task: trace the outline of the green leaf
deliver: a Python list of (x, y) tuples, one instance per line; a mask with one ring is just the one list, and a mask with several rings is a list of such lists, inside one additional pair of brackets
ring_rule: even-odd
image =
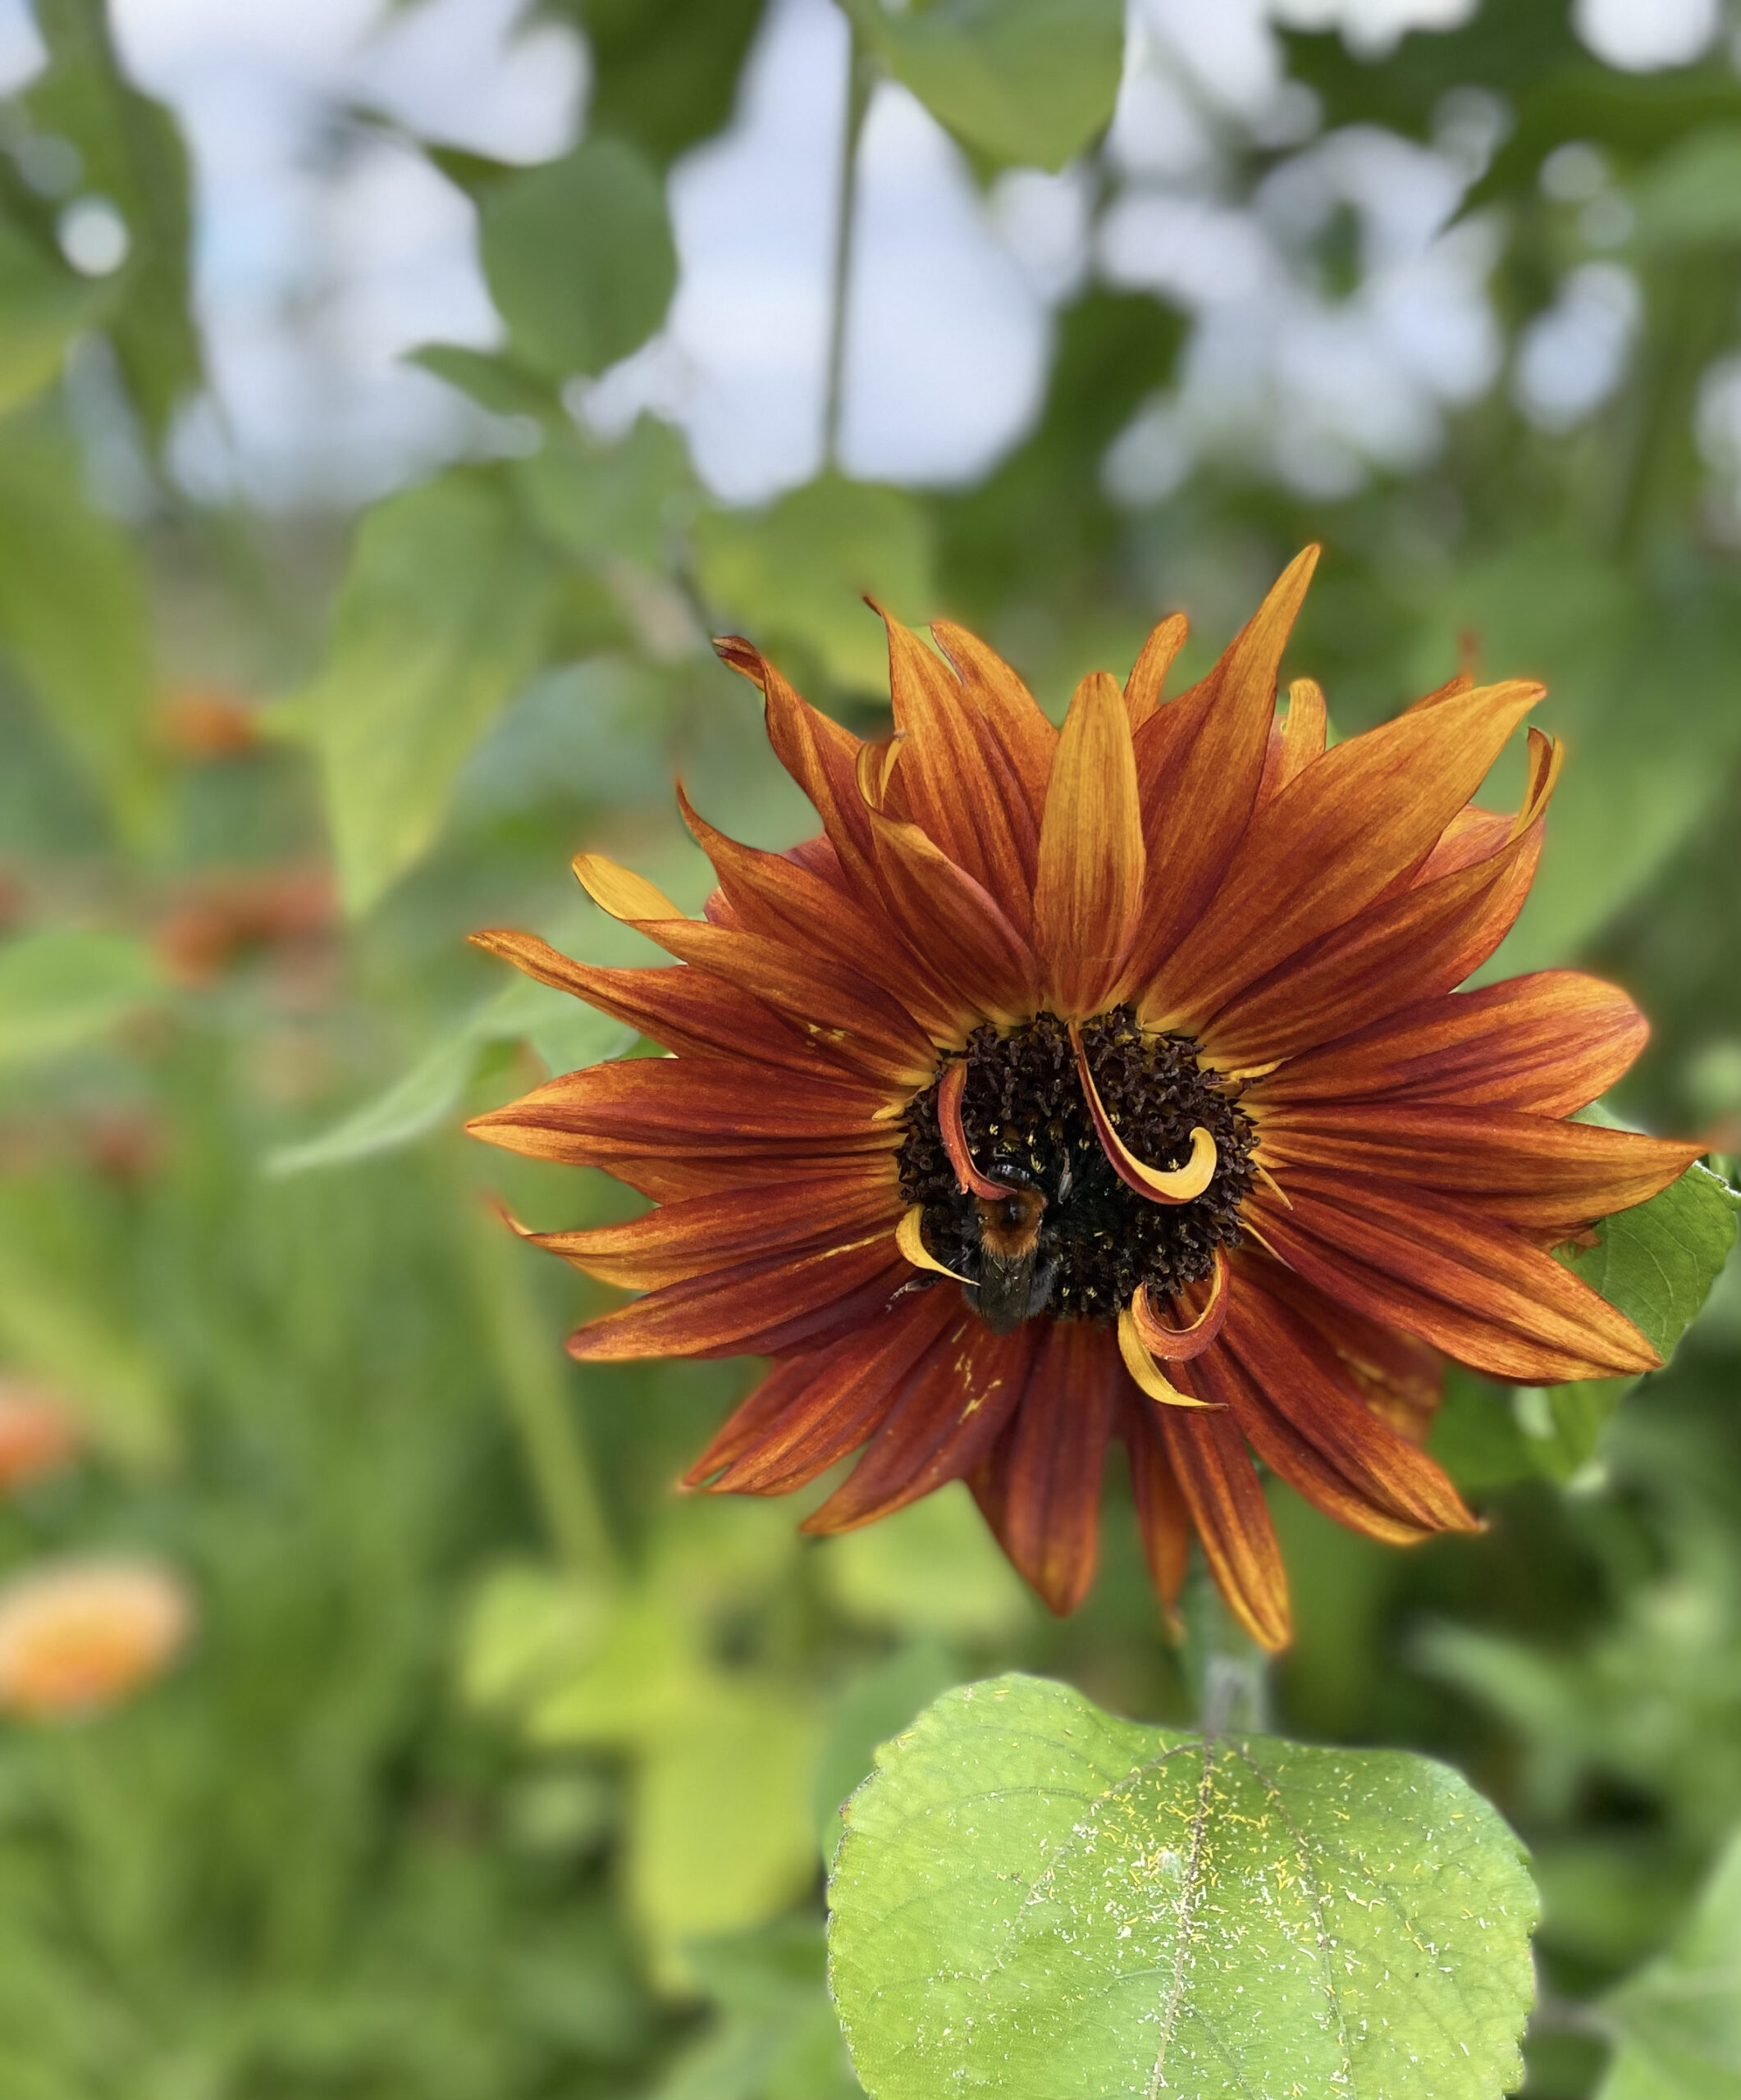
[(1437, 684), (1457, 664), (1460, 636), (1475, 638), (1483, 677), (1537, 676), (1549, 689), (1531, 719), (1567, 742), (1568, 759), (1547, 820), (1542, 864), (1519, 923), (1486, 974), (1503, 976), (1564, 961), (1632, 897), (1714, 805), (1722, 789), (1727, 761), (1741, 751), (1741, 598), (1713, 571), (1683, 598), (1660, 600), (1647, 595), (1633, 572), (1565, 539), (1545, 538), (1513, 544), (1471, 564), (1451, 579), (1428, 620), (1414, 667), (1420, 690)]
[(823, 1581), (838, 1609), (861, 1623), (902, 1632), (988, 1641), (1008, 1637), (1033, 1621), (1027, 1592), (989, 1534), (964, 1484), (953, 1482), (882, 1522), (825, 1542), (818, 1555)]
[(36, 932), (0, 945), (0, 1066), (53, 1057), (105, 1034), (117, 1023), (160, 998), (163, 988), (153, 953), (143, 943), (127, 934), (95, 929)]
[(926, 1639), (910, 1643), (867, 1668), (852, 1680), (834, 1705), (823, 1739), (814, 1789), (814, 1811), (824, 1865), (830, 1864), (842, 1834), (841, 1817), (844, 1804), (870, 1773), (878, 1747), (906, 1729), (932, 1701), (961, 1679), (964, 1673), (956, 1655), (939, 1641)]
[(597, 372), (635, 349), (660, 325), (675, 285), (676, 260), (660, 176), (642, 156), (621, 140), (591, 138), (564, 158), (491, 184), (479, 203), (481, 256), (486, 279), (518, 354), (533, 366), (557, 376)]
[(48, 66), (21, 99), (37, 129), (74, 144), (82, 165), (85, 192), (103, 197), (118, 210), (128, 230), (129, 253), (112, 285), (115, 302), (110, 332), (132, 395), (153, 433), (162, 436), (178, 403), (199, 382), (202, 360), (190, 307), (190, 176), (187, 155), (175, 120), (165, 107), (130, 85), (119, 66), (103, 0), (36, 0), (34, 16), (49, 54)]
[(1123, 10), (1119, 0), (932, 0), (932, 4), (892, 11), (879, 0), (847, 0), (847, 11), (860, 35), (938, 120), (965, 143), (995, 161), (1057, 169), (1088, 146), (1111, 121), (1122, 65)]
[(1496, 1813), (1446, 1768), (1405, 1753), (1332, 1751), (1262, 1737), (1204, 1739), (1111, 1719), (1067, 1687), (1012, 1675), (949, 1692), (880, 1756), (877, 1773), (852, 1802), (831, 1883), (831, 1980), (856, 2069), (873, 2100), (923, 2100), (968, 2089), (1025, 2100), (1116, 2094), (1382, 2094), (1385, 2100), (1483, 2100), (1512, 2090), (1521, 2070), (1516, 2043), (1533, 1993), (1528, 1941), (1538, 1906), (1516, 1840)]
[(545, 377), (529, 372), (506, 356), (456, 345), (428, 343), (405, 353), (405, 361), (430, 372), (460, 391), (490, 413), (506, 417), (522, 416), (542, 420), (562, 415), (560, 403)]
[(715, 2014), (705, 2035), (681, 2052), (655, 2091), (651, 2100), (850, 2100), (861, 2091), (852, 2075), (825, 1985), (825, 1947), (820, 1920), (793, 1919), (733, 1938), (691, 1948), (688, 1964), (696, 1987), (711, 2002)]
[(1619, 2031), (1621, 2042), (1597, 2100), (1730, 2100), (1741, 2088), (1741, 1832), (1732, 1836), (1690, 1921), (1666, 1952), (1604, 2000), (1603, 2010)]
[(456, 775), (472, 749), (540, 661), (556, 591), (555, 563), (521, 524), (517, 509), (498, 482), (460, 469), (381, 503), (363, 520), (336, 603), (328, 658), (313, 685), (279, 710), (281, 724), (314, 744), (323, 762), (328, 812), (344, 902), (352, 914), (363, 914), (434, 843)]
[(267, 1171), (278, 1176), (348, 1163), (403, 1147), (455, 1119), (488, 1044), (526, 1040), (554, 1075), (619, 1055), (637, 1039), (633, 1029), (586, 1007), (569, 995), (529, 979), (517, 979), (454, 1030), (438, 1038), (401, 1077), (322, 1134), (273, 1152), (267, 1160)]
[(573, 427), (552, 432), (540, 450), (513, 468), (514, 482), (536, 521), (563, 551), (593, 567), (629, 559), (656, 573), (671, 567), (674, 536), (689, 523), (698, 504), (698, 491), (683, 439), (668, 425), (645, 415), (616, 443), (605, 445)]
[(562, 0), (584, 27), (592, 67), (587, 121), (591, 132), (630, 138), (662, 167), (720, 127), (730, 115), (739, 69), (765, 9), (765, 0)]
[(20, 228), (0, 217), (0, 416), (46, 390), (58, 377), (67, 345), (73, 336), (101, 312), (110, 297), (107, 286), (79, 276)]
[(847, 689), (887, 696), (887, 648), (880, 624), (862, 601), (869, 595), (909, 622), (923, 621), (934, 610), (929, 527), (921, 507), (902, 491), (828, 476), (795, 490), (762, 511), (706, 511), (697, 522), (694, 533), (699, 578), (704, 593), (723, 620), (740, 625), (766, 648), (789, 641), (817, 661), (829, 678)]
[(1636, 217), (1636, 239), (1641, 248), (1670, 250), (1708, 245), (1732, 246), (1741, 242), (1741, 129), (1733, 125), (1700, 130), (1684, 139), (1657, 159), (1630, 192)]
[(137, 549), (129, 536), (85, 500), (83, 462), (64, 432), (49, 418), (34, 413), (0, 426), (0, 643), (41, 708), (103, 789), (123, 829), (136, 839), (149, 829), (156, 808), (157, 768), (150, 742), (153, 684), (149, 609)]

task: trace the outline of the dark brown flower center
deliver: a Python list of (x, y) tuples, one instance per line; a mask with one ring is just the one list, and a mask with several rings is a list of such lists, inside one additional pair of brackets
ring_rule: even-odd
[(1158, 1306), (1210, 1274), (1216, 1249), (1240, 1244), (1239, 1209), (1253, 1182), (1253, 1121), (1234, 1104), (1237, 1090), (1200, 1062), (1192, 1039), (1145, 1034), (1127, 1006), (1083, 1025), (1081, 1037), (1097, 1090), (1127, 1149), (1146, 1165), (1172, 1170), (1187, 1162), (1194, 1127), (1207, 1128), (1217, 1144), (1216, 1171), (1203, 1194), (1181, 1205), (1156, 1204), (1140, 1197), (1116, 1174), (1094, 1130), (1066, 1025), (1049, 1012), (1002, 1036), (987, 1025), (975, 1031), (962, 1057), (967, 1070), (960, 1116), (974, 1164), (982, 1175), (1021, 1194), (1009, 1205), (962, 1193), (942, 1138), (935, 1084), (911, 1102), (898, 1163), (905, 1203), (921, 1208), (924, 1244), (937, 1261), (978, 1287), (963, 1294), (1000, 1332), (1035, 1315), (1112, 1323), (1141, 1283)]

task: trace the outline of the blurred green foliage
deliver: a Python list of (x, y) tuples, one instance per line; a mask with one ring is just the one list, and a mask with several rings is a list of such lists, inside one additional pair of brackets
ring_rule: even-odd
[[(470, 928), (523, 923), (597, 961), (647, 959), (565, 882), (577, 847), (605, 847), (696, 909), (708, 882), (671, 806), (679, 770), (711, 819), (763, 846), (792, 843), (808, 819), (706, 636), (747, 628), (816, 701), (875, 734), (888, 727), (873, 594), (909, 620), (947, 612), (1006, 651), (1054, 712), (1086, 668), (1124, 669), (1154, 619), (1183, 604), (1200, 664), (1307, 538), (1328, 549), (1288, 666), (1322, 677), (1343, 731), (1378, 719), (1471, 657), (1492, 674), (1541, 673), (1570, 753), (1538, 892), (1496, 970), (1581, 960), (1633, 990), (1656, 1031), (1615, 1112), (1741, 1151), (1741, 547), (1734, 464), (1698, 436), (1711, 373), (1741, 348), (1741, 83), (1724, 52), (1652, 75), (1604, 67), (1574, 37), (1562, 0), (1516, 0), (1364, 57), (1329, 31), (1282, 39), (1322, 134), (1360, 124), (1442, 143), (1473, 108), (1487, 127), (1463, 208), (1489, 229), (1500, 363), (1430, 457), (1326, 497), (1209, 455), (1163, 501), (1115, 500), (1107, 449), (1186, 369), (1193, 317), (1090, 274), (1063, 301), (1035, 425), (976, 486), (925, 491), (817, 477), (752, 510), (714, 499), (664, 423), (600, 437), (564, 401), (657, 328), (674, 281), (663, 172), (728, 121), (761, 0), (546, 0), (591, 46), (589, 126), (573, 152), (528, 171), (430, 146), (433, 163), (474, 203), (502, 347), (426, 346), (419, 361), (515, 431), (509, 455), (458, 462), (350, 523), (217, 517), (177, 488), (162, 445), (202, 372), (189, 304), (186, 160), (171, 116), (121, 76), (98, 0), (37, 0), (49, 62), (0, 121), (0, 1367), (64, 1394), (88, 1440), (81, 1462), (0, 1504), (0, 1573), (71, 1550), (151, 1550), (192, 1580), (201, 1629), (185, 1665), (117, 1713), (58, 1724), (0, 1722), (0, 2089), (22, 2100), (823, 2100), (853, 2090), (821, 1982), (820, 1869), (874, 1750), (961, 1678), (1017, 1667), (1065, 1676), (1108, 1710), (1181, 1723), (1200, 1671), (1158, 1628), (1124, 1484), (1111, 1483), (1101, 1582), (1076, 1621), (1053, 1625), (1014, 1583), (958, 1491), (852, 1538), (799, 1541), (795, 1508), (674, 1498), (669, 1484), (752, 1373), (736, 1365), (569, 1367), (559, 1335), (604, 1299), (499, 1229), (487, 1191), (539, 1227), (621, 1216), (627, 1199), (598, 1178), (468, 1157), (453, 1122), (550, 1072), (628, 1048), (621, 1033), (464, 949)], [(1455, 1387), (1437, 1435), (1489, 1528), (1404, 1556), (1347, 1535), (1277, 1489), (1300, 1632), (1273, 1682), (1276, 1726), (1297, 1736), (1423, 1751), (1456, 1764), (1527, 1839), (1546, 1902), (1528, 2093), (1551, 2099), (1700, 2100), (1735, 2086), (1734, 1833), (1741, 1824), (1741, 1285), (1731, 1262), (1673, 1367), (1628, 1396)], [(1124, 180), (1097, 146), (1118, 81), (1117, 10), (1025, 0), (852, 1), (862, 82), (893, 72), (965, 146), (976, 173), (1085, 155), (1097, 213)], [(1630, 273), (1638, 323), (1611, 393), (1562, 428), (1519, 407), (1519, 346), (1588, 262)], [(1730, 1229), (1698, 1183), (1578, 1258), (1617, 1299), (1666, 1262), (1690, 1314)], [(33, 169), (57, 141), (127, 229), (121, 267), (81, 276)], [(124, 518), (94, 497), (68, 360), (135, 444), (149, 497)], [(1254, 135), (1200, 95), (1222, 201), (1243, 208), (1307, 145)], [(190, 742), (167, 705), (226, 667), (247, 682), (229, 742)], [(1290, 235), (1289, 269), (1357, 298), (1366, 261), (1334, 226)], [(1542, 171), (1566, 148), (1588, 148), (1603, 219)]]

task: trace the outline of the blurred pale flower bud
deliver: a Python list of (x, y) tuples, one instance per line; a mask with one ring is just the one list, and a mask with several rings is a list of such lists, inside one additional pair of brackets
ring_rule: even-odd
[(91, 1558), (66, 1560), (0, 1585), (0, 1710), (37, 1717), (86, 1713), (110, 1705), (163, 1672), (185, 1644), (192, 1623), (192, 1601), (185, 1584), (173, 1571), (149, 1559)]

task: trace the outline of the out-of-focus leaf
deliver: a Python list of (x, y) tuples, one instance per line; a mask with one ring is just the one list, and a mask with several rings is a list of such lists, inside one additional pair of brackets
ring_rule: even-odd
[(405, 359), (461, 391), (491, 413), (544, 419), (560, 413), (560, 404), (546, 378), (519, 365), (506, 356), (456, 345), (431, 343), (407, 352)]
[(852, 2075), (825, 1984), (825, 1944), (820, 1920), (793, 1919), (730, 1940), (718, 1941), (689, 1949), (688, 1964), (695, 1987), (710, 2000), (715, 2015), (705, 2034), (681, 2052), (651, 2100), (852, 2100), (861, 2090)]
[(481, 257), (487, 284), (518, 353), (531, 364), (555, 375), (597, 372), (638, 346), (659, 326), (675, 285), (675, 255), (659, 174), (634, 148), (619, 139), (589, 139), (563, 158), (490, 185), (479, 203)]
[(880, 627), (862, 601), (871, 596), (898, 617), (920, 622), (933, 614), (930, 541), (924, 511), (911, 496), (889, 487), (851, 482), (830, 475), (804, 486), (760, 512), (709, 510), (697, 521), (695, 533), (699, 580), (720, 619), (741, 626), (763, 646), (795, 642), (835, 682), (852, 691), (887, 695), (886, 647)]
[(176, 1449), (171, 1395), (162, 1363), (153, 1343), (116, 1315), (89, 1262), (62, 1244), (21, 1190), (0, 1206), (0, 1359), (67, 1395), (94, 1440), (126, 1463), (148, 1470), (164, 1465)]
[(1621, 2043), (1597, 2100), (1727, 2100), (1741, 2089), (1741, 1833), (1730, 1841), (1690, 1921), (1664, 1954), (1609, 1995), (1602, 2008), (1619, 2030)]
[(0, 416), (43, 390), (57, 377), (68, 342), (80, 329), (89, 325), (108, 302), (108, 287), (78, 276), (21, 230), (0, 217)]
[[(1700, 1311), (1735, 1244), (1737, 1196), (1721, 1179), (1697, 1162), (1675, 1183), (1648, 1202), (1600, 1221), (1594, 1249), (1565, 1250), (1567, 1265), (1635, 1323), (1666, 1363)], [(1603, 1425), (1636, 1379), (1612, 1378), (1520, 1390), (1515, 1403), (1524, 1443), (1539, 1469), (1555, 1479), (1567, 1480), (1595, 1453)]]
[(615, 1600), (606, 1590), (529, 1564), (497, 1568), (487, 1578), (473, 1602), (461, 1648), (461, 1687), (467, 1698), (480, 1706), (511, 1706), (537, 1696), (565, 1673), (571, 1673), (596, 1652), (605, 1632)]
[[(1634, 1321), (1666, 1363), (1701, 1310), (1735, 1242), (1738, 1197), (1719, 1176), (1698, 1163), (1656, 1198), (1597, 1223), (1594, 1248), (1564, 1249), (1562, 1258), (1581, 1278)], [(1637, 1379), (1620, 1377), (1507, 1390), (1454, 1369), (1433, 1435), (1432, 1449), (1462, 1487), (1476, 1492), (1538, 1474), (1564, 1483), (1595, 1454), (1604, 1426)]]
[(839, 1609), (862, 1623), (903, 1632), (968, 1641), (992, 1641), (1009, 1636), (1032, 1620), (1028, 1594), (991, 1536), (965, 1486), (957, 1481), (878, 1523), (826, 1541), (819, 1554), (824, 1582)]
[(138, 554), (129, 537), (85, 501), (79, 454), (58, 427), (34, 413), (0, 425), (0, 644), (41, 707), (101, 787), (122, 829), (135, 838), (149, 828), (155, 807), (156, 767), (149, 742), (153, 684), (149, 614)]
[(578, 19), (585, 30), (593, 72), (587, 118), (594, 135), (615, 134), (631, 139), (662, 167), (720, 127), (729, 115), (740, 66), (765, 10), (765, 0), (554, 0)]
[(1336, 1752), (1259, 1737), (1204, 1739), (1113, 1720), (1066, 1686), (1008, 1676), (949, 1692), (879, 1756), (877, 1773), (852, 1801), (830, 1883), (830, 1979), (856, 2070), (879, 2100), (920, 2100), (963, 2087), (1021, 2100), (1057, 2100), (1060, 2093), (1373, 2091), (1390, 2100), (1495, 2100), (1518, 2081), (1518, 2040), (1533, 1992), (1528, 1939), (1538, 1907), (1517, 1841), (1494, 1811), (1447, 1768), (1400, 1752)]
[(738, 1930), (776, 1916), (802, 1895), (816, 1874), (816, 1857), (810, 1806), (817, 1733), (811, 1705), (772, 1681), (748, 1682), (723, 1677), (713, 1681), (679, 1724), (647, 1743), (637, 1774), (634, 1837), (628, 1867), (631, 1900), (651, 1932), (667, 1946)]
[(178, 402), (199, 382), (201, 369), (199, 348), (190, 309), (190, 180), (187, 156), (176, 123), (166, 107), (129, 84), (118, 64), (103, 0), (36, 0), (34, 19), (50, 55), (48, 66), (21, 99), (39, 131), (69, 140), (79, 154), (87, 193), (104, 198), (118, 210), (126, 226), (130, 250), (114, 284), (115, 303), (110, 331), (133, 397), (153, 433), (162, 436)]
[(514, 481), (537, 523), (564, 551), (591, 565), (629, 559), (655, 573), (669, 567), (674, 535), (691, 520), (698, 504), (698, 491), (681, 435), (655, 418), (642, 417), (623, 439), (607, 445), (572, 427), (551, 433), (542, 447), (514, 468)]
[(1682, 139), (1656, 162), (1629, 193), (1636, 216), (1636, 236), (1642, 248), (1663, 249), (1741, 244), (1741, 126), (1732, 126), (1700, 130)]
[(551, 557), (521, 523), (516, 507), (497, 481), (462, 469), (384, 501), (363, 519), (336, 605), (328, 658), (313, 685), (281, 710), (283, 726), (314, 744), (322, 760), (329, 818), (345, 904), (361, 915), (434, 842), (459, 769), (502, 707), (538, 664), (555, 599), (556, 575)]
[(893, 10), (879, 0), (848, 0), (847, 11), (860, 35), (938, 120), (968, 144), (996, 161), (1058, 169), (1090, 144), (1110, 121), (1121, 77), (1124, 16), (1119, 0), (934, 0), (928, 6)]
[(564, 993), (526, 978), (510, 984), (455, 1030), (437, 1039), (399, 1080), (321, 1134), (277, 1150), (267, 1160), (267, 1171), (281, 1176), (351, 1162), (409, 1144), (455, 1118), (489, 1044), (528, 1040), (553, 1075), (619, 1055), (636, 1040), (633, 1030)]
[(1721, 579), (1678, 602), (1647, 598), (1633, 573), (1565, 541), (1533, 541), (1484, 555), (1451, 577), (1426, 628), (1414, 669), (1419, 690), (1429, 689), (1456, 664), (1460, 637), (1474, 639), (1483, 677), (1537, 676), (1550, 690), (1531, 719), (1567, 740), (1568, 760), (1548, 815), (1542, 865), (1527, 908), (1492, 969), (1502, 975), (1563, 961), (1612, 917), (1714, 804), (1741, 737), (1741, 605)]
[(848, 1683), (830, 1712), (817, 1764), (813, 1807), (824, 1866), (830, 1864), (842, 1834), (841, 1813), (848, 1797), (870, 1773), (877, 1749), (907, 1728), (925, 1707), (964, 1675), (955, 1655), (939, 1641), (931, 1639), (913, 1641), (868, 1668)]
[(160, 998), (163, 988), (153, 955), (145, 944), (125, 934), (98, 929), (40, 931), (0, 945), (0, 1066), (53, 1056), (104, 1034), (117, 1023)]

